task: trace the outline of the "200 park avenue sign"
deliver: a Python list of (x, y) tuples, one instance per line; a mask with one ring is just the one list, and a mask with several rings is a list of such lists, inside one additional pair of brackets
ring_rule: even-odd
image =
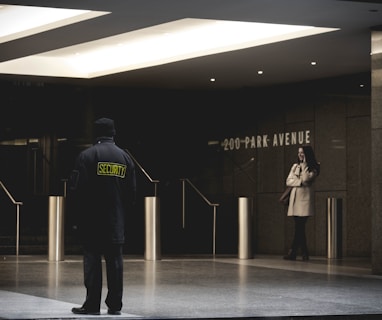
[(224, 151), (228, 151), (244, 149), (252, 149), (274, 147), (278, 147), (296, 145), (310, 144), (311, 133), (309, 129), (304, 131), (299, 131), (287, 132), (275, 133), (271, 135), (266, 134), (241, 137), (236, 137), (226, 138), (220, 143)]

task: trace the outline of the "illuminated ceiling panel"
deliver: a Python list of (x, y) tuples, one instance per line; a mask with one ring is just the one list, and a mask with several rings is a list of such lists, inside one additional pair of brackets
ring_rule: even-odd
[(110, 13), (111, 12), (104, 12), (85, 10), (66, 9), (45, 7), (6, 5), (0, 4), (0, 43), (6, 42), (56, 28), (93, 18)]
[(229, 21), (187, 18), (171, 22), (81, 44), (8, 61), (0, 63), (0, 73), (57, 77), (90, 78), (179, 61), (214, 54), (236, 50), (328, 32), (334, 31), (339, 29), (308, 26)]

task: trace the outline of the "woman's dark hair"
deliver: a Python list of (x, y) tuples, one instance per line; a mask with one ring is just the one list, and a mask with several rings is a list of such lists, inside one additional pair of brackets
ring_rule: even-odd
[(317, 177), (320, 173), (320, 164), (316, 159), (315, 154), (312, 147), (309, 145), (303, 145), (302, 148), (304, 152), (307, 165), (309, 169), (309, 171), (315, 170), (317, 173)]

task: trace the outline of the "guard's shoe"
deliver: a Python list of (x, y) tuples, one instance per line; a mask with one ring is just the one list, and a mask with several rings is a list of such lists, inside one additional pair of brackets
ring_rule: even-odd
[(74, 307), (71, 311), (75, 314), (96, 315), (100, 315), (100, 311), (98, 310), (88, 310), (83, 307), (79, 307), (79, 308)]
[(108, 309), (108, 314), (111, 315), (121, 315), (121, 311), (117, 310)]

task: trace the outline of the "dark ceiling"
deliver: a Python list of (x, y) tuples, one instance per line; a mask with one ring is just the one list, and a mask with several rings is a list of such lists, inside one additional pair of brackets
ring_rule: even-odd
[[(126, 0), (21, 0), (0, 2), (7, 4), (110, 11), (111, 14), (0, 44), (0, 62), (102, 38), (183, 18), (200, 18), (287, 24), (312, 25), (322, 27), (340, 28), (340, 30), (319, 35), (267, 45), (207, 56), (88, 80), (38, 78), (42, 81), (67, 83), (76, 81), (83, 84), (140, 87), (173, 88), (229, 88), (258, 87), (306, 81), (364, 73), (370, 73), (370, 41), (372, 28), (382, 25), (382, 1), (297, 0)], [(0, 73), (0, 79), (37, 79), (31, 77), (11, 76)], [(317, 61), (317, 66), (311, 66), (310, 61)], [(256, 74), (259, 69), (264, 71), (263, 75)], [(216, 78), (216, 82), (209, 82), (210, 77)]]

